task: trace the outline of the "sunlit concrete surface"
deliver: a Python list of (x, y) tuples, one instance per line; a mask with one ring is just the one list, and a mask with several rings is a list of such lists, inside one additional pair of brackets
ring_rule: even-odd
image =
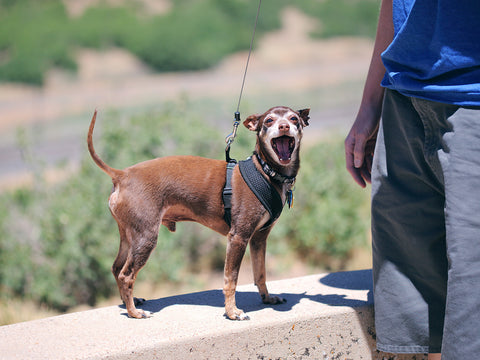
[(305, 277), (268, 282), (270, 293), (284, 297), (287, 301), (284, 305), (268, 306), (263, 305), (254, 285), (239, 286), (237, 293), (237, 305), (249, 314), (250, 321), (232, 321), (224, 318), (223, 295), (221, 290), (213, 290), (146, 301), (142, 308), (152, 313), (152, 317), (140, 320), (128, 318), (124, 306), (113, 306), (0, 327), (0, 353), (2, 359), (232, 359), (418, 359), (422, 357), (385, 357), (375, 351), (375, 333), (373, 321), (371, 270), (313, 275)]

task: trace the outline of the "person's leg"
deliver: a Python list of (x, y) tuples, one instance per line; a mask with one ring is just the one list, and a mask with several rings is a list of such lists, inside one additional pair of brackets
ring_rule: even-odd
[(473, 359), (480, 357), (480, 338), (479, 334), (480, 314), (480, 110), (461, 109), (448, 119), (453, 127), (453, 131), (444, 136), (447, 152), (439, 154), (444, 169), (446, 200), (445, 214), (446, 224), (447, 246), (449, 261), (447, 296), (444, 333), (442, 352), (442, 360)]
[(410, 99), (388, 89), (385, 96), (384, 111), (374, 156), (374, 166), (372, 170), (372, 226), (373, 248), (374, 300), (377, 340), (377, 348), (382, 351), (393, 353), (439, 353), (441, 348), (446, 289), (447, 265), (445, 238), (443, 178), (436, 153), (429, 150), (438, 144), (440, 136), (424, 123)]

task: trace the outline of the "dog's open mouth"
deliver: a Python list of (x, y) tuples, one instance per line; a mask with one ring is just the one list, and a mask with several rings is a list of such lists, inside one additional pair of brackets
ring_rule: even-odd
[(293, 137), (285, 136), (280, 137), (271, 139), (271, 144), (273, 149), (277, 155), (281, 164), (287, 164), (291, 161), (291, 157), (293, 152), (295, 148), (295, 140)]

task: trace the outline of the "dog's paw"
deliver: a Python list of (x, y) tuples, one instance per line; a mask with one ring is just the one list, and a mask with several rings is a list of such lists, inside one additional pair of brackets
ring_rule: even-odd
[(149, 312), (142, 310), (138, 309), (134, 310), (136, 311), (128, 312), (128, 316), (131, 318), (142, 319), (144, 319), (152, 317), (152, 314)]
[(250, 320), (249, 316), (241, 310), (239, 309), (237, 309), (231, 313), (230, 314), (226, 313), (224, 315), (231, 320)]
[(276, 296), (267, 296), (263, 297), (262, 295), (262, 300), (264, 304), (274, 305), (286, 303), (287, 301), (286, 299)]
[(236, 319), (234, 320), (250, 320), (250, 317), (242, 311), (241, 314), (236, 315)]

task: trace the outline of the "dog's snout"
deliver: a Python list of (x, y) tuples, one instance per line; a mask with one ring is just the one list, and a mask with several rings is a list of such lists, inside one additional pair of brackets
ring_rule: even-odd
[(284, 122), (280, 123), (278, 129), (280, 130), (278, 131), (284, 132), (288, 132), (290, 130), (290, 126), (287, 122)]

